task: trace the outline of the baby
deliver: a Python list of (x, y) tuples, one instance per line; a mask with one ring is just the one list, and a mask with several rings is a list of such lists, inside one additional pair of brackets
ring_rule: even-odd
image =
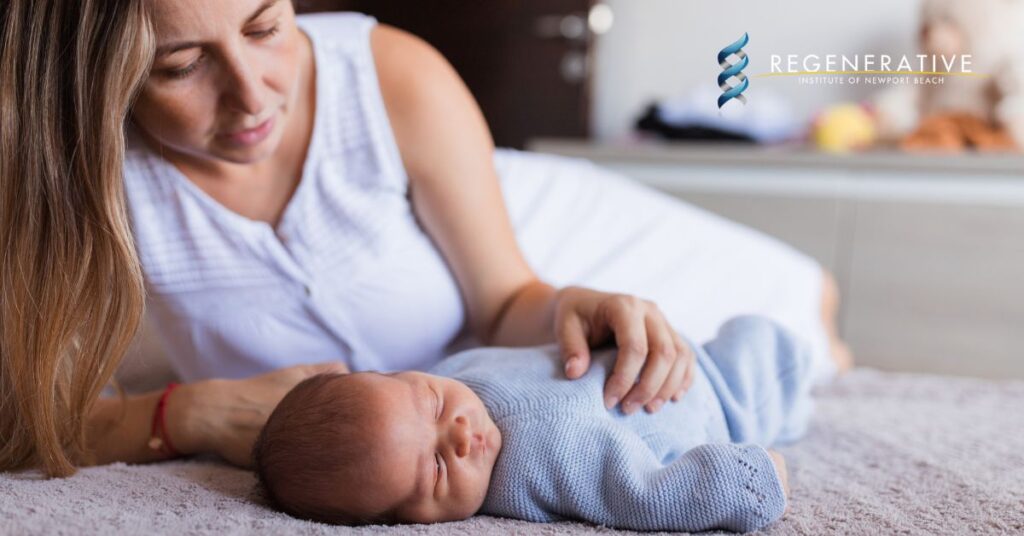
[(802, 342), (768, 319), (745, 315), (726, 322), (712, 341), (697, 349), (693, 384), (682, 398), (651, 415), (642, 411), (630, 415), (603, 407), (603, 388), (617, 352), (613, 346), (592, 350), (592, 368), (579, 380), (565, 380), (557, 344), (525, 348), (484, 347), (460, 352), (439, 363), (429, 372), (326, 374), (307, 379), (290, 391), (271, 414), (253, 450), (258, 478), (272, 504), (293, 516), (335, 524), (426, 523), (463, 519), (478, 513), (542, 522), (570, 519), (631, 530), (697, 531), (722, 529), (746, 532), (763, 528), (781, 517), (786, 507), (785, 466), (781, 456), (760, 446), (792, 442), (804, 433), (811, 413), (811, 357)]

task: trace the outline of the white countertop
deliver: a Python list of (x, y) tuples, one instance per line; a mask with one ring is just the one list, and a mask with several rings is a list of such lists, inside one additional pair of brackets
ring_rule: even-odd
[(1011, 153), (914, 154), (893, 150), (877, 150), (848, 154), (833, 154), (817, 151), (805, 146), (783, 145), (773, 147), (733, 143), (707, 142), (676, 142), (657, 140), (645, 140), (633, 142), (604, 142), (576, 139), (538, 138), (528, 142), (527, 149), (532, 151), (549, 152), (598, 160), (641, 161), (648, 163), (671, 164), (747, 166), (752, 167), (824, 168), (856, 171), (869, 170), (967, 174), (1024, 176), (1024, 153)]

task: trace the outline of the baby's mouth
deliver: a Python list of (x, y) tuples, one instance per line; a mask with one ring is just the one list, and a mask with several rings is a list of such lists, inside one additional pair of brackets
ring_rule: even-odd
[(500, 432), (496, 425), (492, 422), (488, 422), (488, 426), (483, 438), (483, 443), (486, 450), (484, 451), (492, 451), (497, 452), (501, 445), (501, 437)]
[(488, 444), (486, 434), (481, 433), (479, 436), (478, 445), (478, 449), (480, 453), (480, 458), (485, 458), (488, 450)]

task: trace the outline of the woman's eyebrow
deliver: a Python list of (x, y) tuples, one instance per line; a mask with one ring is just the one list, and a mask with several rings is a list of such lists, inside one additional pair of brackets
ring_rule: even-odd
[[(196, 41), (180, 42), (167, 44), (158, 47), (155, 54), (158, 57), (186, 49), (200, 47), (203, 43)], [(246, 20), (243, 24), (243, 26), (250, 23), (261, 15), (265, 11), (280, 2), (282, 0), (266, 0)]]
[(243, 25), (251, 22), (260, 16), (263, 12), (276, 4), (282, 0), (265, 0), (261, 5), (245, 22)]
[(200, 47), (203, 43), (195, 41), (190, 41), (186, 42), (181, 42), (164, 45), (158, 47), (155, 54), (156, 58), (161, 56), (171, 54), (178, 51), (186, 49)]

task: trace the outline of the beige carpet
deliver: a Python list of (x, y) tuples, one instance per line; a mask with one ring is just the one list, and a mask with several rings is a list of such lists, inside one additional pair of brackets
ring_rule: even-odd
[[(817, 390), (818, 412), (806, 439), (780, 450), (787, 456), (793, 490), (790, 513), (765, 532), (769, 534), (911, 534), (1024, 534), (1024, 383), (881, 372), (861, 368), (832, 385)], [(424, 526), (345, 528), (298, 521), (267, 509), (253, 492), (254, 478), (248, 473), (204, 459), (143, 466), (114, 465), (87, 469), (67, 480), (40, 481), (34, 472), (0, 475), (0, 534), (218, 534), (332, 534), (392, 532), (398, 534), (588, 534), (617, 532), (577, 523), (543, 525), (481, 517), (458, 523)]]

